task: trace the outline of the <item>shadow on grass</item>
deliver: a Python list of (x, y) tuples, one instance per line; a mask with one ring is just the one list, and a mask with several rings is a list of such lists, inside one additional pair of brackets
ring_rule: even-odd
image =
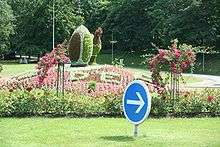
[(134, 141), (135, 139), (133, 137), (129, 136), (104, 136), (99, 138), (102, 138), (100, 139), (111, 141), (124, 142), (130, 141)]

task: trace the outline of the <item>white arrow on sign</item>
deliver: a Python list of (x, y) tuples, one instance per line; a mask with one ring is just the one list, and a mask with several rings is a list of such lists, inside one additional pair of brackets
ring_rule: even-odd
[(127, 100), (127, 104), (134, 105), (139, 105), (138, 109), (135, 111), (135, 113), (139, 113), (142, 108), (143, 108), (144, 104), (145, 104), (143, 99), (140, 93), (138, 92), (136, 92), (136, 94), (139, 99), (140, 100)]

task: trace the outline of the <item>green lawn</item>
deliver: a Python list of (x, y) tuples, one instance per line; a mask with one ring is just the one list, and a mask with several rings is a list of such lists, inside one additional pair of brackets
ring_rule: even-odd
[(133, 126), (126, 120), (122, 118), (92, 118), (88, 119), (84, 118), (34, 118), (0, 118), (0, 147), (9, 146), (42, 146), (92, 146), (130, 146), (134, 147), (139, 146), (186, 146), (210, 146), (214, 147), (220, 146), (220, 118), (204, 118), (182, 119), (149, 119), (139, 126), (139, 137), (135, 138), (133, 136)]

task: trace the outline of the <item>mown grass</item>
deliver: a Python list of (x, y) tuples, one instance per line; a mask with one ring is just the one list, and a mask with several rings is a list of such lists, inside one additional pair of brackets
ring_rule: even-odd
[(139, 134), (137, 138), (133, 137), (133, 125), (123, 118), (92, 118), (88, 119), (84, 118), (34, 118), (0, 118), (0, 147), (9, 146), (78, 146), (76, 147), (87, 146), (91, 147), (96, 146), (168, 146), (210, 146), (214, 147), (220, 146), (220, 118), (202, 118), (180, 119), (149, 119), (139, 126)]
[(1, 73), (0, 72), (0, 77), (6, 77), (13, 76), (24, 73), (31, 71), (34, 71), (35, 69), (36, 64), (20, 64), (12, 62), (10, 63), (0, 63), (3, 65), (3, 69)]

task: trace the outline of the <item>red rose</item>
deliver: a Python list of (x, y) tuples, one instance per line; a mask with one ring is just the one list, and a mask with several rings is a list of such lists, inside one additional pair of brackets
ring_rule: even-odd
[(171, 63), (171, 69), (173, 73), (176, 73), (177, 71), (177, 67), (175, 63)]
[(181, 68), (183, 71), (187, 69), (188, 65), (186, 62), (182, 62), (181, 64)]
[(214, 97), (215, 96), (208, 96), (207, 101), (208, 99), (208, 103), (209, 102), (213, 101)]

